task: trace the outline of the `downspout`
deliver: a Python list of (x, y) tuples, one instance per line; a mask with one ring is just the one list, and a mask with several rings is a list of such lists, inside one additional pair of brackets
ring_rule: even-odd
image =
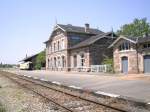
[(136, 43), (136, 49), (137, 61), (137, 73), (139, 73), (139, 65), (138, 52), (138, 43)]
[[(112, 62), (112, 70), (113, 68), (112, 72), (115, 73), (114, 66), (114, 52), (113, 52), (112, 53), (113, 56), (112, 57), (113, 64)], [(114, 50), (114, 46), (112, 50), (113, 51), (115, 51)]]

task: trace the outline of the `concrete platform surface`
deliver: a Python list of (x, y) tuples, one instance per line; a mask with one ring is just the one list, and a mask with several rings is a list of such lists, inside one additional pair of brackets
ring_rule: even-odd
[(41, 71), (28, 71), (15, 70), (11, 71), (8, 71), (14, 73), (21, 75), (25, 75), (34, 77), (42, 79), (44, 79), (58, 83), (60, 83), (67, 86), (73, 86), (88, 90), (98, 92), (102, 92), (125, 96), (130, 97), (137, 99), (141, 100), (139, 101), (150, 102), (150, 75), (142, 75), (144, 74), (138, 75), (134, 74), (130, 75), (118, 75), (112, 74), (94, 73), (77, 73), (59, 72)]

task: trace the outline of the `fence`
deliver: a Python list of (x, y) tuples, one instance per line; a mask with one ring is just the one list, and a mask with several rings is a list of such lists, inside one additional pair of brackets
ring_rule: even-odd
[(61, 68), (63, 67), (57, 67), (49, 68), (49, 70), (58, 71), (68, 70), (67, 69), (70, 71), (86, 72), (110, 72), (112, 70), (112, 66), (110, 65), (91, 65), (90, 67), (86, 67), (82, 66), (78, 67), (67, 67)]
[(112, 70), (112, 66), (110, 65), (91, 65), (91, 72), (110, 72)]

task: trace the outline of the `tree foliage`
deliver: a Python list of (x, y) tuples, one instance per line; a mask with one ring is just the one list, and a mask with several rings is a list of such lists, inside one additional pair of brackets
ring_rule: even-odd
[(108, 71), (106, 72), (113, 72), (114, 71), (113, 68), (113, 58), (106, 57), (103, 61), (102, 64), (105, 65), (110, 65), (110, 67)]
[(103, 64), (113, 65), (113, 58), (105, 58), (102, 63)]
[(37, 69), (41, 69), (41, 67), (43, 67), (46, 61), (45, 51), (41, 51), (43, 52), (40, 52), (36, 58), (36, 63), (35, 68)]
[(0, 66), (0, 68), (11, 68), (16, 65), (10, 64), (3, 64), (1, 61)]
[(150, 24), (148, 23), (146, 18), (141, 19), (137, 19), (136, 17), (132, 23), (123, 25), (120, 30), (117, 31), (117, 34), (120, 35), (128, 36), (137, 37), (142, 36), (146, 34), (149, 34), (150, 32)]

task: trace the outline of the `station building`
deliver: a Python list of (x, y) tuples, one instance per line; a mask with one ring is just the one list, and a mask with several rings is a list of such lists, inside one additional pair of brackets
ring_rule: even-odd
[(113, 48), (113, 52), (114, 68), (115, 72), (123, 73), (128, 74), (133, 73), (131, 74), (138, 73), (150, 73), (150, 36), (148, 35), (146, 35), (142, 37), (129, 37), (121, 36), (116, 39), (109, 47), (109, 48)]
[(114, 42), (115, 38), (115, 36), (113, 32), (108, 32), (106, 33), (97, 29), (92, 28), (91, 29), (89, 24), (85, 24), (85, 26), (83, 27), (78, 26), (74, 26), (70, 24), (67, 25), (57, 24), (54, 28), (48, 40), (45, 42), (46, 46), (46, 68), (47, 70), (56, 71), (90, 71), (90, 66), (93, 65), (100, 65), (105, 58), (114, 56), (113, 55), (113, 52), (111, 48), (109, 49), (108, 50), (108, 46)]

